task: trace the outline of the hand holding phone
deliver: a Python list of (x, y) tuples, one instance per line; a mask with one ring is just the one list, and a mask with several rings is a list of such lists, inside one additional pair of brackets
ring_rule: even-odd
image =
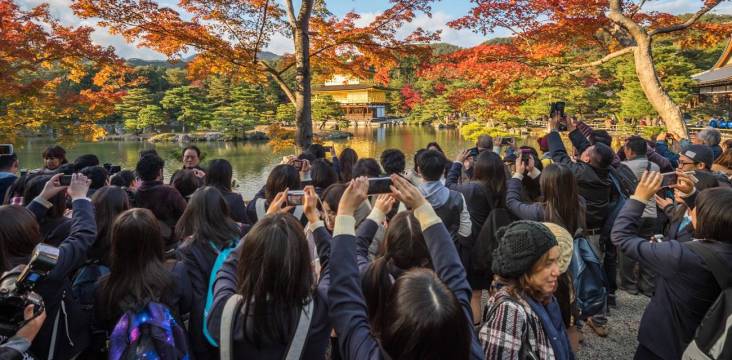
[(301, 190), (293, 190), (287, 192), (287, 205), (290, 206), (299, 206), (304, 204), (305, 191)]

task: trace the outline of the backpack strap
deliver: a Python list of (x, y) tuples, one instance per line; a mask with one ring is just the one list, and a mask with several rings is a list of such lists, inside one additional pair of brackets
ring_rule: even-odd
[(266, 209), (265, 204), (266, 206), (266, 200), (262, 198), (257, 198), (255, 201), (255, 206), (257, 218), (259, 220), (263, 219), (266, 215)]
[[(231, 252), (235, 249), (237, 243), (235, 240), (232, 245), (219, 250), (213, 243), (209, 243), (215, 252), (217, 252), (217, 256), (213, 265), (210, 273), (205, 304), (203, 314), (203, 324), (207, 324), (207, 319), (213, 306), (213, 287), (219, 271)], [(208, 327), (204, 325), (203, 328), (203, 333), (208, 342), (214, 347), (219, 346), (209, 332)]]
[(704, 243), (707, 241), (700, 240), (685, 243), (696, 254), (702, 258), (709, 268), (710, 271), (713, 275), (721, 289), (723, 290), (732, 286), (732, 277), (724, 261), (722, 261), (714, 250)]
[(227, 301), (225, 304), (220, 325), (220, 360), (229, 360), (233, 359), (233, 327), (235, 318), (243, 298), (240, 294), (233, 294)]
[(302, 309), (295, 334), (290, 342), (285, 360), (299, 360), (302, 356), (303, 351), (307, 340), (314, 308), (314, 301), (312, 298)]

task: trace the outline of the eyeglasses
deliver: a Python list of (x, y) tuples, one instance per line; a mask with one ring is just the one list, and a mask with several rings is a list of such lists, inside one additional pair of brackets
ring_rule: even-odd
[(698, 163), (694, 162), (687, 162), (679, 161), (677, 167), (680, 168), (687, 165), (695, 165)]

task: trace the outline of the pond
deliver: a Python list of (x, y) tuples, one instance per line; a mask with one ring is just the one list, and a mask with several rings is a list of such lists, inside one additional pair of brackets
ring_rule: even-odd
[[(407, 156), (408, 167), (412, 166), (412, 157), (417, 150), (434, 141), (439, 143), (450, 159), (454, 158), (458, 151), (474, 146), (463, 140), (457, 130), (436, 130), (432, 127), (402, 126), (398, 127), (366, 128), (365, 127), (349, 129), (354, 135), (351, 139), (327, 142), (326, 145), (333, 144), (338, 152), (347, 147), (354, 149), (360, 157), (373, 157), (377, 159), (383, 150), (390, 148), (401, 149)], [(297, 153), (295, 149), (274, 151), (266, 142), (244, 143), (209, 142), (196, 144), (203, 152), (204, 162), (218, 158), (227, 159), (232, 165), (239, 192), (248, 200), (263, 186), (271, 169), (281, 162), (283, 156)], [(167, 143), (163, 144), (153, 144), (145, 142), (84, 142), (65, 145), (67, 157), (70, 161), (82, 154), (96, 154), (102, 163), (111, 163), (115, 165), (121, 165), (123, 169), (134, 169), (141, 150), (154, 148), (166, 161), (165, 175), (167, 179), (176, 170), (182, 167), (179, 154), (183, 145)], [(53, 141), (46, 139), (31, 139), (23, 144), (15, 144), (22, 168), (34, 169), (42, 166), (41, 152)], [(521, 144), (528, 139), (520, 139)]]

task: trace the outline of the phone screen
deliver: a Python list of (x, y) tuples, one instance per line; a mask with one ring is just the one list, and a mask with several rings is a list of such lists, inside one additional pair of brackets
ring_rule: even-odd
[(0, 155), (12, 155), (14, 152), (13, 145), (11, 144), (0, 144)]
[(384, 194), (392, 192), (390, 187), (392, 184), (391, 178), (387, 177), (381, 178), (369, 178), (368, 180), (369, 182), (368, 195), (377, 194)]
[(477, 147), (473, 147), (475, 148), (471, 148), (469, 153), (470, 157), (476, 158), (479, 154), (479, 151)]
[(297, 206), (302, 205), (303, 205), (304, 201), (304, 191), (300, 190), (295, 190), (297, 191), (288, 191), (287, 198), (287, 205)]
[(678, 179), (678, 175), (674, 173), (671, 174), (663, 176), (662, 181), (662, 187), (668, 188), (671, 185), (673, 185), (677, 183)]
[(71, 182), (72, 175), (63, 175), (60, 179), (60, 185), (63, 186), (69, 186)]
[(530, 158), (532, 154), (531, 150), (525, 149), (521, 149), (521, 161), (528, 164)]

